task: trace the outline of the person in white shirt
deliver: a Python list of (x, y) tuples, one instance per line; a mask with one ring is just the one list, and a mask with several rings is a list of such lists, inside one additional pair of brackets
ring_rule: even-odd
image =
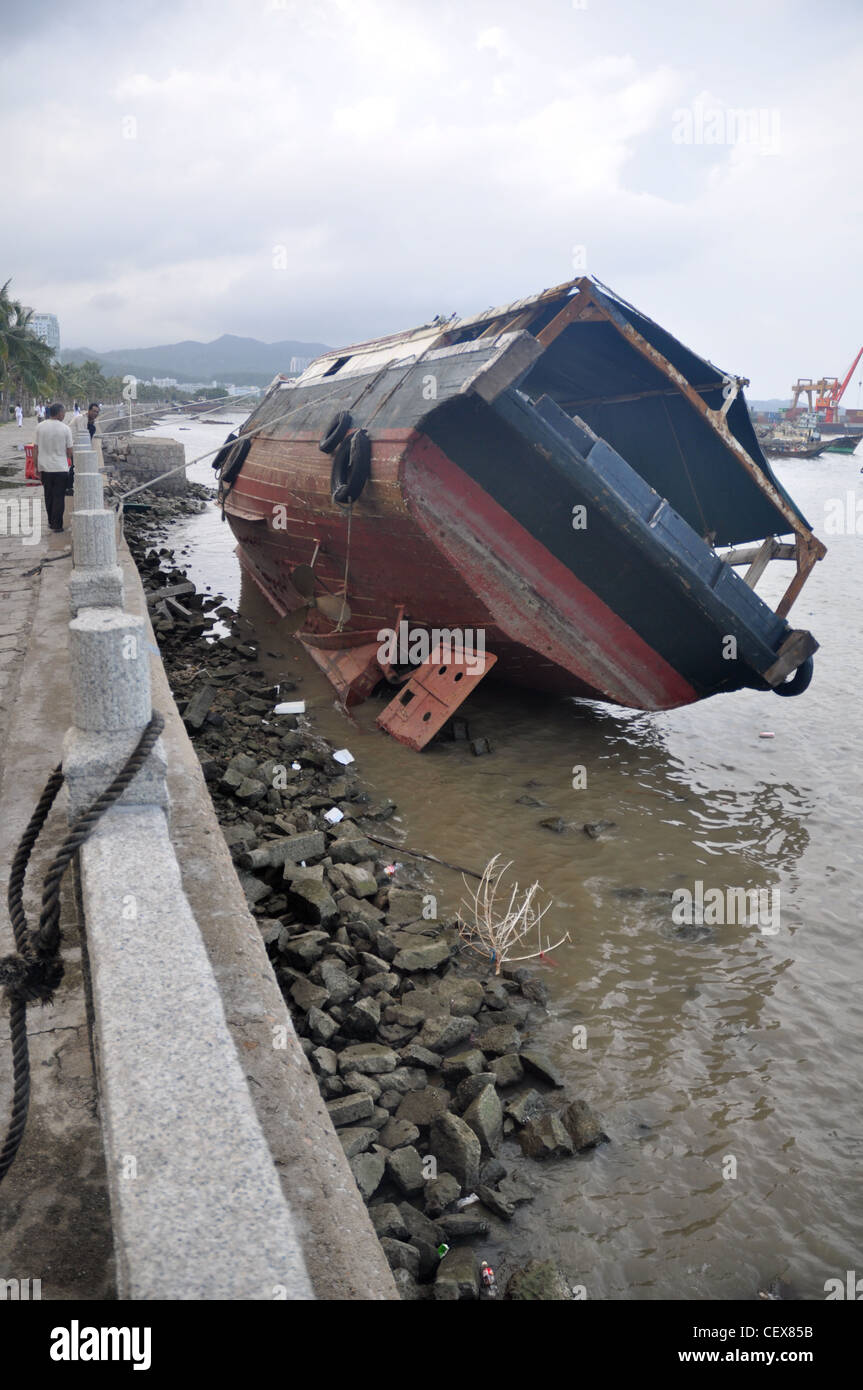
[(16, 404), (15, 409), (15, 416), (17, 425), (20, 429), (23, 424), (23, 412), (20, 404)]
[(35, 435), (34, 461), (43, 486), (50, 530), (62, 533), (67, 482), (72, 457), (73, 439), (72, 431), (63, 423), (65, 410), (62, 404), (56, 403), (49, 408), (47, 419), (37, 425)]

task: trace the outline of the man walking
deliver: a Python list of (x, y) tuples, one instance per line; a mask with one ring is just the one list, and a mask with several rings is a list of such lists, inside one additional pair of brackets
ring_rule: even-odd
[(16, 403), (15, 408), (15, 417), (18, 428), (21, 428), (23, 424), (23, 412), (20, 403)]
[[(90, 402), (86, 417), (82, 422), (86, 427), (90, 436), (91, 440), (98, 434), (101, 434), (101, 430), (97, 423), (101, 408), (98, 403)], [(80, 411), (78, 415), (80, 418)]]
[(34, 462), (43, 486), (49, 525), (52, 532), (62, 532), (67, 482), (72, 458), (73, 438), (71, 430), (63, 423), (65, 410), (62, 404), (56, 403), (49, 407), (47, 419), (37, 425), (35, 435)]
[[(101, 442), (95, 444), (97, 438), (101, 441), (101, 429), (98, 423), (98, 418), (101, 408), (97, 402), (90, 402), (86, 415), (78, 411), (77, 418), (73, 421), (75, 430), (79, 432), (86, 428), (98, 456), (100, 467), (102, 463)], [(74, 464), (70, 469), (67, 485), (67, 493), (72, 494), (74, 490)]]

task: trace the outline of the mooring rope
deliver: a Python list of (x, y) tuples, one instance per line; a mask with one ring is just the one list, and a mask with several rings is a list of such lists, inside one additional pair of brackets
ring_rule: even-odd
[[(297, 413), (331, 397), (341, 391), (342, 386), (340, 385), (311, 400), (305, 400), (285, 413), (240, 434), (237, 442), (250, 438), (282, 422)], [(149, 489), (157, 482), (218, 453), (225, 447), (224, 442), (211, 449), (121, 494), (119, 498), (120, 504), (138, 492)]]
[(28, 1115), (30, 1095), (30, 1071), (26, 1016), (28, 1004), (50, 1002), (63, 977), (63, 964), (60, 958), (60, 885), (66, 869), (76, 850), (87, 840), (105, 811), (117, 801), (146, 761), (164, 727), (164, 718), (155, 709), (137, 744), (119, 773), (97, 799), (74, 821), (45, 875), (38, 929), (29, 931), (23, 904), (24, 881), (30, 856), (65, 778), (61, 764), (53, 770), (22, 837), (12, 863), (7, 898), (16, 951), (0, 960), (0, 982), (10, 1003), (10, 1030), (13, 1058), (13, 1093), (10, 1122), (0, 1156), (0, 1183), (7, 1174), (20, 1148)]

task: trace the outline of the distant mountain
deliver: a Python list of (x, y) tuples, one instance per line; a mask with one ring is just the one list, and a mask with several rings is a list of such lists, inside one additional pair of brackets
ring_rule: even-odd
[(255, 339), (226, 334), (207, 344), (191, 340), (174, 344), (147, 348), (113, 350), (104, 352), (82, 347), (62, 350), (60, 356), (63, 363), (76, 363), (96, 359), (107, 375), (122, 376), (131, 374), (140, 378), (173, 377), (179, 381), (230, 382), (239, 385), (265, 385), (278, 373), (291, 373), (293, 359), (312, 359), (329, 350), (323, 343), (287, 340), (268, 344)]

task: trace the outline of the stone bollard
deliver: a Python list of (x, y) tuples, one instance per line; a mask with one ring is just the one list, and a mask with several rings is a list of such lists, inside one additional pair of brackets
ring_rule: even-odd
[[(116, 517), (114, 513), (103, 508), (83, 508), (72, 513), (73, 571), (70, 580), (70, 605), (73, 616), (86, 607), (122, 607), (124, 602), (124, 589), (121, 569), (117, 562)], [(83, 488), (93, 487), (94, 474), (84, 474)], [(78, 480), (76, 472), (75, 490), (77, 496)]]
[(96, 453), (90, 446), (89, 435), (80, 436), (73, 450), (74, 476), (74, 502), (75, 510), (101, 510), (104, 506), (104, 477), (99, 468), (99, 463)]
[[(83, 607), (70, 624), (71, 691), (73, 724), (65, 736), (63, 761), (72, 817), (80, 813), (108, 786), (137, 743), (151, 715), (149, 644), (145, 620), (113, 607)], [(166, 761), (161, 738), (117, 805), (155, 805), (167, 810)]]
[(104, 509), (104, 477), (99, 471), (80, 472), (76, 462), (74, 481), (74, 505), (76, 511), (100, 511)]
[(76, 569), (98, 569), (109, 568), (117, 563), (115, 524), (114, 514), (104, 509), (75, 510), (72, 519), (72, 544), (73, 564)]

